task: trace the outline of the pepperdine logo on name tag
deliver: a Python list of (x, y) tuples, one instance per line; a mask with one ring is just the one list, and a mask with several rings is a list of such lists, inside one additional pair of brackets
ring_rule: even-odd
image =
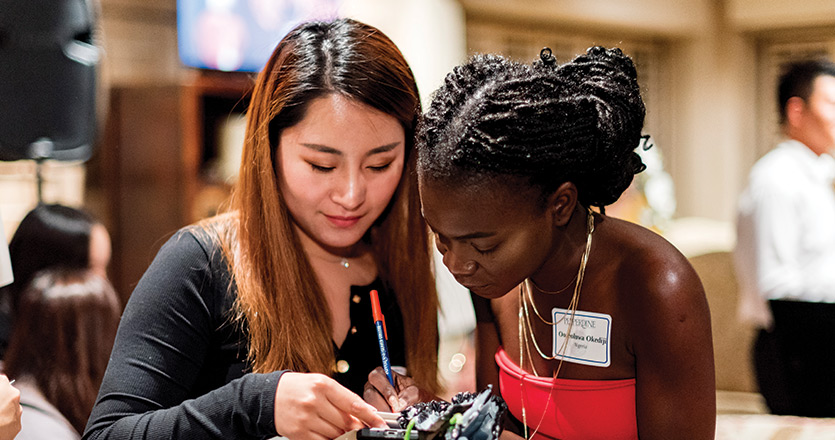
[(553, 340), (552, 354), (557, 359), (563, 359), (568, 362), (601, 367), (609, 367), (611, 360), (610, 340), (611, 332), (611, 316), (607, 314), (579, 311), (575, 312), (571, 329), (571, 334), (567, 335), (568, 329), (572, 319), (571, 311), (555, 307), (552, 311), (552, 322), (557, 323), (553, 327)]

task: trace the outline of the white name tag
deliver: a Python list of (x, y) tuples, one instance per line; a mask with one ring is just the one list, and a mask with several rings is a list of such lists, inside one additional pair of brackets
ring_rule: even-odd
[(610, 340), (611, 332), (611, 316), (607, 314), (579, 311), (575, 311), (569, 336), (568, 331), (572, 319), (570, 311), (565, 309), (555, 308), (552, 311), (552, 322), (557, 323), (554, 327), (552, 354), (557, 359), (563, 359), (568, 362), (601, 367), (609, 367), (611, 360)]

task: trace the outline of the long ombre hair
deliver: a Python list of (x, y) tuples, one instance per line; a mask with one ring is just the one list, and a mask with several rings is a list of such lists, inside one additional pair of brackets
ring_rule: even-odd
[(404, 128), (406, 145), (404, 171), (390, 204), (365, 235), (374, 250), (380, 278), (395, 293), (404, 318), (407, 369), (421, 387), (437, 392), (438, 301), (431, 269), (431, 256), (426, 226), (420, 213), (415, 166), (414, 137), (420, 106), (416, 83), (407, 62), (392, 41), (376, 28), (350, 19), (339, 19), (328, 22), (309, 22), (296, 27), (280, 42), (256, 80), (249, 108), (240, 172), (231, 202), (232, 214), (213, 224), (221, 228), (220, 240), (237, 286), (236, 305), (239, 319), (248, 331), (248, 357), (256, 373), (283, 369), (332, 375), (335, 363), (330, 312), (323, 293), (296, 233), (284, 198), (278, 188), (276, 165), (278, 142), (282, 130), (301, 122), (311, 100), (335, 93), (372, 107), (396, 118)]
[(108, 361), (117, 330), (121, 309), (117, 294), (109, 282), (89, 269), (78, 269), (57, 267), (38, 272), (22, 292), (18, 317), (5, 359), (4, 371), (10, 378), (33, 381), (43, 395), (70, 423), (78, 432), (82, 433), (92, 410)]

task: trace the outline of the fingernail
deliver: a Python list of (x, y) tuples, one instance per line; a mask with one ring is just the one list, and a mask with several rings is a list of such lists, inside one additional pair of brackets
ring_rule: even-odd
[(393, 410), (397, 411), (400, 407), (399, 403), (400, 401), (395, 397), (393, 396), (389, 398), (389, 404)]
[(406, 408), (408, 406), (408, 402), (403, 399), (399, 399), (400, 407), (401, 410)]

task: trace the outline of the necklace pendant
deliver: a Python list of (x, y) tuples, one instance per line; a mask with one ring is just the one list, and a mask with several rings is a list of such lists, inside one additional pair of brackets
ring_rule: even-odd
[(348, 269), (350, 265), (350, 264), (347, 258), (342, 258), (340, 262), (340, 263), (344, 268)]

